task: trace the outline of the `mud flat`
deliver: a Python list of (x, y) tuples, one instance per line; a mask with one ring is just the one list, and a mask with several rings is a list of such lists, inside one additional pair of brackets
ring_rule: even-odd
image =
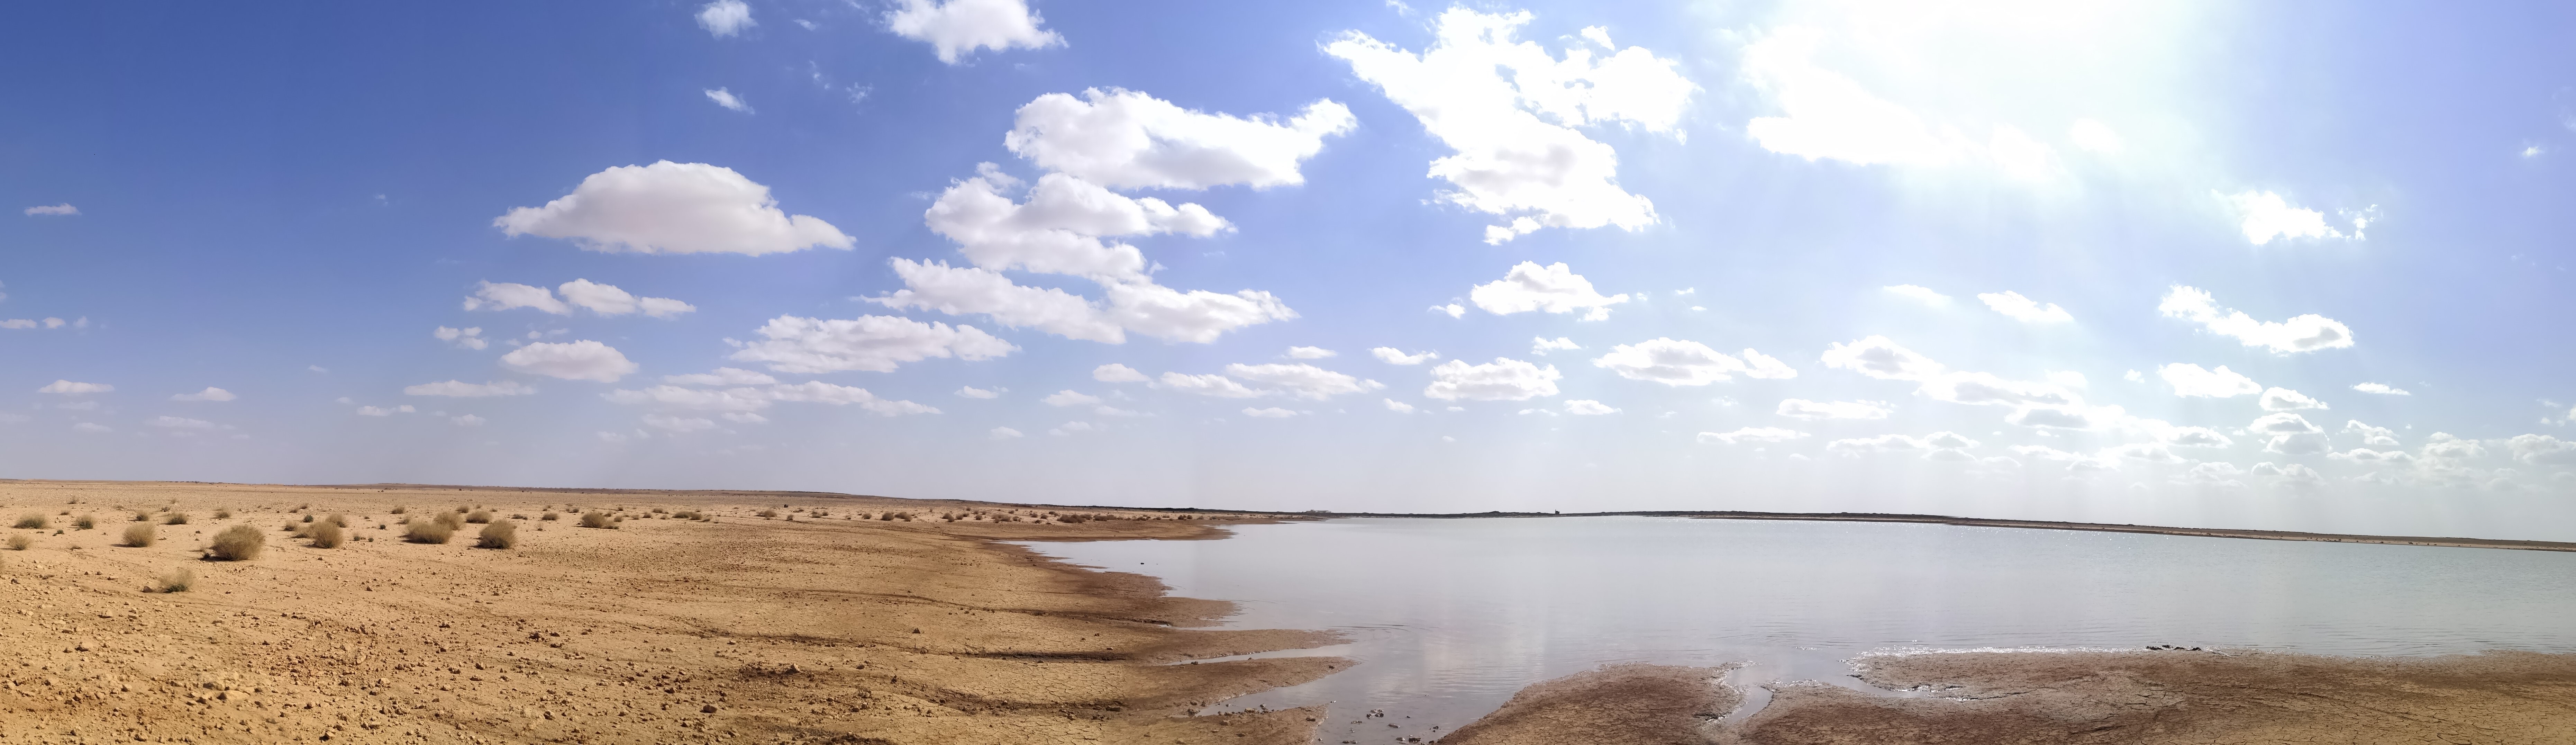
[[(1718, 682), (1719, 669), (1615, 666), (1533, 686), (1498, 711), (1439, 742), (1461, 745), (1517, 745), (1576, 741), (1606, 745), (1859, 745), (1863, 744), (1960, 745), (2091, 743), (2576, 743), (2576, 655), (2498, 653), (2430, 658), (2346, 658), (2265, 653), (2159, 650), (2130, 652), (1978, 652), (1872, 656), (1858, 661), (1861, 681), (1886, 690), (1884, 696), (1816, 682), (1773, 683), (1768, 705), (1728, 719), (1712, 714), (1740, 699)], [(1634, 713), (1600, 725), (1594, 739), (1564, 740), (1566, 730), (1602, 720), (1611, 712)]]
[[(799, 742), (1023, 745), (1027, 743), (1309, 743), (1315, 709), (1194, 716), (1208, 702), (1314, 679), (1349, 664), (1334, 657), (1294, 657), (1186, 664), (1198, 660), (1332, 643), (1330, 635), (1297, 631), (1199, 629), (1232, 611), (1227, 603), (1167, 597), (1155, 579), (1067, 566), (999, 541), (1216, 538), (1226, 523), (1277, 518), (1231, 513), (1042, 508), (762, 492), (672, 492), (0, 481), (0, 526), (38, 514), (47, 528), (0, 530), (32, 541), (0, 557), (0, 742)], [(475, 548), (475, 523), (444, 545), (404, 542), (401, 520), (462, 507), (521, 518), (514, 548)], [(234, 524), (264, 533), (266, 549), (252, 561), (201, 561), (199, 548)], [(319, 549), (285, 529), (308, 515), (349, 517), (348, 544)], [(576, 527), (582, 509), (621, 515), (614, 529)], [(186, 592), (149, 592), (182, 567), (195, 575)], [(125, 546), (124, 530), (154, 524), (154, 546)]]

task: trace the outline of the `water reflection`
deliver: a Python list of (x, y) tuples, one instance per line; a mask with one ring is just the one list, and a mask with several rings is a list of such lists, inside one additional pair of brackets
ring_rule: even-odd
[(1362, 661), (1322, 680), (1230, 701), (1226, 708), (1334, 703), (1334, 734), (1367, 709), (1387, 709), (1408, 730), (1453, 729), (1494, 708), (1522, 686), (1614, 661), (1710, 665), (1749, 660), (1732, 682), (1814, 679), (1849, 684), (1847, 659), (1872, 651), (1905, 648), (2137, 648), (2153, 644), (2277, 649), (2327, 654), (2424, 655), (2502, 648), (2576, 652), (2576, 554), (1897, 524), (1772, 522), (1607, 517), (1532, 519), (1365, 519), (1239, 527), (1231, 540), (1032, 544), (1033, 549), (1087, 565), (1157, 576), (1184, 596), (1238, 601), (1233, 628), (1334, 628), (1350, 633), (1353, 642), (1327, 651)]

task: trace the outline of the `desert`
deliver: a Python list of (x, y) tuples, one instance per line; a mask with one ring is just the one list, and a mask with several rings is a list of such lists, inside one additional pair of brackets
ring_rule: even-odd
[[(1227, 527), (1299, 518), (1265, 513), (1057, 508), (806, 493), (6, 481), (0, 496), (27, 541), (0, 555), (7, 582), (8, 696), (0, 733), (15, 742), (427, 742), (1312, 743), (1326, 706), (1217, 712), (1223, 700), (1330, 676), (1353, 661), (1332, 656), (1239, 656), (1335, 644), (1331, 631), (1209, 629), (1232, 611), (1227, 603), (1169, 596), (1154, 579), (1049, 560), (1014, 542), (1221, 539)], [(2118, 652), (1889, 655), (1855, 661), (1861, 676), (1884, 696), (1796, 680), (1766, 686), (1768, 705), (1740, 712), (1748, 697), (1717, 668), (1617, 665), (1533, 686), (1481, 720), (1447, 733), (1390, 727), (1376, 742), (1523, 743), (2211, 742), (2562, 742), (2576, 732), (2576, 658), (2504, 653), (2395, 661), (2179, 649)], [(406, 541), (406, 523), (475, 514), (518, 529), (508, 548), (478, 546), (469, 529), (440, 542)], [(255, 556), (211, 559), (215, 538), (241, 526), (263, 535)], [(343, 544), (325, 549), (311, 534), (338, 516), (348, 524)], [(147, 526), (151, 546), (128, 545), (132, 526)]]

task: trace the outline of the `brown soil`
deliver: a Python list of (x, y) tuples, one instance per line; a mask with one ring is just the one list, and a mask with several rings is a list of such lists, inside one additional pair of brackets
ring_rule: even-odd
[(1724, 669), (1627, 664), (1610, 666), (1537, 684), (1521, 691), (1494, 712), (1436, 741), (1445, 745), (1556, 745), (1564, 742), (1591, 745), (1682, 745), (1705, 742), (1703, 727), (1739, 706), (1740, 694), (1718, 683)]
[[(1685, 730), (1679, 713), (1707, 708), (1710, 695), (1680, 682), (1710, 677), (1719, 669), (1613, 668), (1533, 686), (1496, 713), (1463, 729), (1442, 743), (1547, 743), (1767, 745), (2022, 745), (2166, 743), (2204, 745), (2399, 743), (2562, 744), (2576, 742), (2576, 655), (2505, 653), (2414, 659), (2335, 658), (2279, 654), (2158, 651), (2110, 653), (1947, 653), (1864, 658), (1861, 679), (1891, 692), (1876, 694), (1813, 682), (1774, 685), (1770, 703), (1738, 721), (1700, 720), (1699, 726)], [(1590, 720), (1615, 719), (1621, 710), (1669, 725), (1654, 727), (1601, 726), (1599, 738), (1572, 737)]]
[[(1349, 663), (1317, 656), (1189, 664), (1189, 660), (1331, 644), (1333, 637), (1304, 631), (1194, 630), (1231, 611), (1225, 603), (1166, 597), (1154, 579), (1068, 567), (999, 541), (1212, 538), (1245, 516), (1084, 509), (1085, 522), (1040, 521), (1046, 508), (753, 492), (641, 492), (0, 481), (0, 518), (42, 511), (56, 528), (1, 531), (36, 536), (29, 551), (0, 551), (0, 742), (810, 742), (1022, 745), (1028, 743), (1308, 743), (1319, 710), (1191, 716), (1213, 701), (1317, 678)], [(477, 549), (469, 532), (446, 544), (403, 543), (397, 504), (417, 516), (462, 505), (523, 516), (514, 549)], [(200, 561), (200, 550), (217, 531), (239, 523), (266, 531), (268, 548), (252, 562)], [(351, 516), (346, 546), (317, 549), (282, 528), (305, 514)], [(194, 516), (190, 525), (160, 525), (157, 545), (134, 549), (118, 538), (136, 511), (166, 507)], [(620, 510), (617, 529), (576, 528), (577, 508)], [(180, 567), (195, 573), (191, 590), (165, 594), (145, 590)], [(675, 519), (652, 509), (706, 511), (713, 521)], [(99, 516), (96, 530), (69, 528), (85, 512)], [(549, 506), (564, 519), (536, 521)]]

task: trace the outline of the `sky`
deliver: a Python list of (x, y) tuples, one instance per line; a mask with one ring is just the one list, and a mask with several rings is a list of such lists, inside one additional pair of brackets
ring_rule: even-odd
[(2576, 387), (2567, 327), (2576, 177), (2576, 10), (2561, 4), (1688, 2), (1666, 3), (1087, 3), (1058, 0), (719, 0), (714, 2), (358, 4), (63, 3), (23, 9), (1, 34), (0, 230), (0, 477), (804, 490), (1043, 503), (1355, 511), (1722, 509), (1891, 512), (2576, 541)]

